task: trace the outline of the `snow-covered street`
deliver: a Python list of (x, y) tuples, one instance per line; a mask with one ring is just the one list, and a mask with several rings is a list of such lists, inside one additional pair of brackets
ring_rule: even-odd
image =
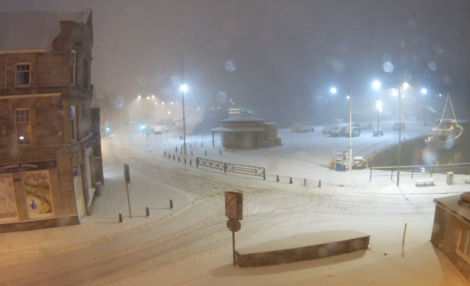
[[(105, 174), (105, 185), (101, 187), (101, 196), (96, 199), (92, 216), (82, 218), (81, 225), (0, 235), (0, 285), (300, 285), (469, 285), (465, 279), (443, 254), (433, 247), (430, 241), (434, 214), (434, 198), (458, 194), (470, 190), (470, 185), (462, 184), (462, 177), (456, 176), (454, 185), (447, 185), (443, 175), (434, 177), (437, 186), (417, 188), (412, 181), (403, 180), (398, 188), (392, 181), (369, 181), (369, 171), (335, 172), (324, 167), (329, 161), (333, 150), (347, 151), (349, 143), (348, 138), (332, 138), (321, 134), (321, 129), (316, 128), (315, 133), (293, 133), (286, 129), (278, 131), (284, 146), (259, 150), (241, 151), (220, 150), (220, 142), (213, 148), (207, 138), (202, 147), (199, 140), (189, 137), (187, 163), (183, 163), (184, 156), (174, 150), (183, 143), (178, 139), (152, 137), (146, 139), (135, 126), (125, 126), (102, 140)], [(224, 192), (238, 190), (244, 193), (244, 217), (241, 230), (235, 234), (237, 248), (302, 233), (332, 230), (355, 230), (371, 235), (369, 247), (364, 256), (358, 257), (354, 253), (316, 260), (283, 265), (242, 269), (232, 265), (231, 233), (226, 227), (227, 219), (224, 215)], [(232, 174), (195, 166), (195, 157), (206, 157), (210, 159), (262, 167), (266, 167), (267, 181), (261, 178)], [(373, 138), (364, 131), (360, 138), (353, 138), (353, 149), (363, 156), (373, 148), (380, 149), (397, 141), (397, 135), (390, 132), (383, 137)], [(131, 182), (129, 186), (132, 218), (129, 218), (129, 209), (123, 175), (123, 163), (130, 166)], [(404, 138), (427, 132), (431, 127), (417, 127), (403, 134)], [(406, 243), (402, 243), (405, 222), (407, 226)], [(125, 223), (118, 223), (118, 213), (123, 214)], [(277, 182), (273, 179), (277, 174), (285, 181)], [(176, 155), (175, 159), (164, 156), (164, 152)], [(286, 181), (287, 177), (295, 178), (293, 185)], [(150, 217), (145, 216), (145, 207), (150, 209)], [(168, 206), (171, 199), (174, 205), (173, 210)]]

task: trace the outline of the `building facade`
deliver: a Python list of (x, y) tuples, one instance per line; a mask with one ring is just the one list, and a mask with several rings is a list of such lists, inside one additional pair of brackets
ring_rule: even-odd
[(103, 175), (99, 129), (99, 110), (92, 110), (91, 105), (93, 90), (91, 83), (91, 71), (93, 36), (92, 11), (88, 11), (79, 13), (33, 12), (12, 12), (0, 13), (0, 96), (0, 232), (16, 231), (58, 226), (78, 224), (82, 216), (91, 213), (94, 198), (99, 192), (99, 184), (103, 182)]

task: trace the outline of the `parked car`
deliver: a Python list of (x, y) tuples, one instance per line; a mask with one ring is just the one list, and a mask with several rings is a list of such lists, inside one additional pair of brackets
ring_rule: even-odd
[(379, 129), (374, 129), (373, 132), (373, 137), (376, 137), (383, 136), (383, 130)]
[(322, 130), (322, 134), (330, 134), (330, 131), (334, 129), (333, 128), (339, 125), (344, 123), (342, 119), (335, 119), (329, 122), (325, 123), (325, 127)]
[(169, 132), (169, 130), (167, 126), (165, 125), (156, 125), (151, 128), (151, 132), (156, 135), (162, 135), (160, 134), (165, 133)]
[(329, 132), (330, 136), (333, 137), (339, 137), (340, 135), (340, 130), (341, 132), (340, 128), (341, 130), (340, 126), (336, 125), (337, 126), (333, 126), (331, 130)]
[(401, 127), (400, 129), (400, 125), (399, 123), (395, 123), (393, 126), (393, 130), (395, 131), (402, 130), (402, 131), (405, 130), (405, 123), (403, 122), (401, 123)]
[[(353, 125), (352, 127), (352, 131), (351, 136), (354, 137), (359, 137), (361, 133), (361, 128)], [(349, 137), (349, 133), (350, 129), (348, 125), (345, 129), (344, 134), (344, 136)]]
[(292, 125), (291, 130), (293, 132), (314, 132), (314, 126), (309, 123), (296, 123)]
[(330, 136), (333, 137), (337, 137), (344, 136), (345, 128), (349, 126), (348, 124), (338, 124), (334, 126), (330, 132)]

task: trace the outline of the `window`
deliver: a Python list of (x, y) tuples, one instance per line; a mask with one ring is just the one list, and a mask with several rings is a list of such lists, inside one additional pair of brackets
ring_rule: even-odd
[(83, 87), (88, 89), (89, 83), (88, 61), (85, 59), (83, 59)]
[(72, 50), (71, 49), (70, 60), (70, 85), (75, 85), (76, 63), (76, 51)]
[(28, 109), (16, 109), (15, 112), (17, 139), (18, 145), (30, 145), (31, 143), (31, 129), (30, 114), (30, 110)]
[(76, 140), (77, 139), (76, 128), (76, 107), (74, 106), (70, 106), (70, 114), (71, 132), (71, 138), (72, 140)]
[(456, 251), (458, 255), (468, 262), (470, 262), (470, 248), (469, 246), (470, 232), (468, 229), (462, 228), (459, 241), (457, 250)]
[(29, 64), (17, 64), (16, 67), (16, 86), (19, 86), (30, 85), (31, 73), (31, 65)]

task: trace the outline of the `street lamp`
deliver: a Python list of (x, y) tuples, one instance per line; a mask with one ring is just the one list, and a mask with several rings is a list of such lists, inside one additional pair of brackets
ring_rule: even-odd
[[(378, 99), (378, 94), (377, 97), (377, 101), (376, 105), (377, 111), (377, 126), (376, 135), (379, 136), (380, 136), (380, 111), (382, 107), (382, 105), (380, 101)], [(379, 81), (374, 81), (372, 85), (375, 90), (381, 89), (380, 88), (381, 85)]]
[(348, 97), (347, 97), (349, 101), (349, 171), (353, 170), (352, 169), (352, 121), (351, 102), (351, 91), (349, 88), (348, 93)]
[(183, 118), (183, 147), (185, 156), (187, 154), (186, 143), (186, 132), (185, 115), (185, 103), (184, 99), (185, 97), (185, 93), (188, 89), (188, 87), (185, 84), (181, 85), (180, 89), (182, 93), (182, 100)]
[[(398, 93), (399, 109), (398, 119), (399, 139), (398, 146), (397, 173), (397, 186), (399, 186), (400, 176), (401, 155), (401, 132), (402, 128), (401, 115), (401, 100), (402, 96), (401, 92), (401, 88), (399, 85), (398, 89)], [(409, 87), (408, 83), (404, 83), (403, 86), (404, 89), (407, 89)]]

